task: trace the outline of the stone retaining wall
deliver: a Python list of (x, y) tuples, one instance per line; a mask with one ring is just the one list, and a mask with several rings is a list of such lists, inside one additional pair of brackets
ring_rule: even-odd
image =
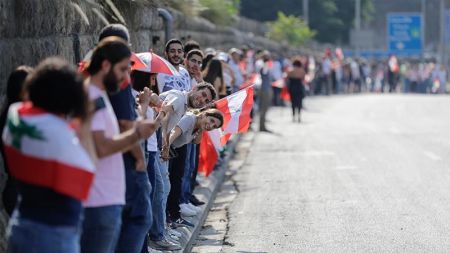
[[(97, 42), (98, 33), (105, 24), (105, 19), (112, 23), (116, 21), (102, 9), (108, 6), (101, 0), (76, 0), (0, 0), (0, 102), (2, 102), (8, 75), (17, 66), (23, 64), (34, 66), (45, 57), (58, 55), (74, 63), (78, 62)], [(197, 40), (203, 48), (210, 47), (225, 50), (246, 44), (279, 52), (286, 52), (287, 47), (262, 37), (265, 32), (266, 27), (253, 21), (245, 20), (238, 21), (234, 27), (220, 27), (202, 18), (187, 17), (181, 13), (174, 10), (170, 10), (174, 18), (174, 26), (173, 37), (182, 37)], [(157, 12), (159, 1), (135, 0), (113, 0), (123, 17), (130, 32), (132, 48), (136, 53), (152, 49), (161, 55), (164, 42), (163, 23)], [(6, 218), (0, 209), (0, 252), (5, 252), (5, 234)], [(2, 167), (0, 168), (0, 191), (3, 187), (5, 178)], [(156, 36), (160, 37), (160, 41), (154, 44), (152, 39)]]

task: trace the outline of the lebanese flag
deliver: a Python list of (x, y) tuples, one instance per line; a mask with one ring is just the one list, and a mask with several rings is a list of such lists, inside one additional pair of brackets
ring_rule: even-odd
[(55, 115), (33, 106), (30, 102), (12, 104), (9, 110), (7, 121), (3, 134), (4, 147), (9, 168), (12, 176), (18, 180), (25, 183), (50, 189), (61, 194), (83, 201), (87, 198), (94, 176), (95, 167), (88, 154), (82, 146), (73, 129), (61, 118)]
[(245, 89), (255, 84), (256, 83), (261, 82), (260, 77), (261, 76), (256, 73), (252, 73), (248, 80), (247, 80), (243, 83), (241, 84), (240, 89), (240, 90)]
[(219, 157), (219, 151), (223, 148), (220, 142), (221, 130), (219, 129), (215, 129), (208, 132), (203, 132), (202, 137), (200, 144), (200, 153), (199, 158), (198, 171), (208, 177), (213, 170), (216, 164)]
[(224, 114), (224, 121), (222, 129), (216, 129), (208, 132), (204, 132), (202, 138), (200, 145), (200, 153), (198, 171), (208, 176), (212, 171), (217, 162), (219, 152), (230, 138), (232, 134), (245, 132), (248, 130), (251, 120), (250, 113), (253, 106), (253, 91), (254, 93), (253, 85), (245, 89), (241, 90), (215, 102), (216, 108)]
[(215, 102), (216, 108), (223, 113), (224, 117), (224, 122), (222, 128), (223, 132), (223, 136), (221, 138), (222, 145), (225, 145), (231, 136), (231, 134), (240, 133), (246, 132), (250, 125), (251, 120), (250, 113), (252, 109), (253, 105), (253, 96), (254, 90), (253, 85), (245, 89), (241, 90), (226, 97)]

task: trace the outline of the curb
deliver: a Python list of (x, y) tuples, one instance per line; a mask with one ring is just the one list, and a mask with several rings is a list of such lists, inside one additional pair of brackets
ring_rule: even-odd
[(237, 144), (240, 139), (240, 135), (236, 135), (235, 137), (230, 140), (228, 148), (223, 159), (222, 163), (219, 168), (214, 171), (209, 175), (208, 180), (208, 185), (204, 189), (203, 185), (194, 191), (197, 196), (207, 198), (203, 201), (205, 201), (205, 208), (202, 208), (202, 212), (198, 220), (195, 224), (194, 228), (189, 239), (183, 248), (181, 252), (186, 253), (190, 253), (194, 243), (199, 234), (211, 208), (218, 193), (224, 181), (229, 163), (232, 157)]
[(201, 208), (201, 213), (194, 217), (182, 217), (195, 225), (195, 228), (189, 228), (183, 227), (175, 229), (182, 234), (179, 241), (183, 249), (176, 251), (158, 251), (154, 250), (148, 252), (157, 252), (168, 253), (172, 252), (183, 253), (187, 253), (191, 252), (194, 243), (197, 238), (208, 215), (210, 209), (218, 192), (224, 181), (229, 163), (232, 157), (237, 144), (242, 136), (236, 135), (230, 139), (227, 150), (220, 166), (213, 171), (199, 186), (195, 188), (194, 193), (199, 199), (206, 203)]

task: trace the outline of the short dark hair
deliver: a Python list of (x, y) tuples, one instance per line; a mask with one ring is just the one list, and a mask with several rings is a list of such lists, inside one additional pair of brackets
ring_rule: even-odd
[(24, 65), (22, 65), (18, 67), (12, 72), (11, 72), (8, 78), (6, 89), (6, 101), (8, 105), (22, 100), (20, 96), (22, 92), (25, 81), (28, 75), (32, 73), (33, 69), (32, 67)]
[(300, 59), (294, 59), (293, 64), (293, 66), (298, 67), (302, 67), (302, 63)]
[(176, 39), (171, 39), (166, 43), (165, 48), (165, 52), (168, 53), (170, 45), (173, 44), (179, 44), (183, 47), (181, 48), (184, 49), (184, 46), (182, 42), (180, 41), (182, 40)]
[(189, 41), (185, 42), (184, 47), (184, 51), (187, 56), (188, 53), (189, 52), (194, 49), (200, 49), (200, 46), (198, 42), (194, 40), (187, 40)]
[(149, 87), (148, 86), (150, 82), (151, 73), (140, 71), (135, 70), (131, 72), (130, 76), (132, 85), (135, 90), (140, 91), (144, 90), (145, 87)]
[(27, 79), (26, 84), (31, 102), (36, 106), (41, 108), (51, 113), (69, 116), (85, 118), (87, 114), (87, 104), (88, 98), (83, 85), (83, 77), (76, 71), (75, 67), (71, 65), (66, 61), (60, 58), (53, 57), (51, 58), (47, 58), (38, 65), (33, 73)]
[(213, 85), (207, 82), (202, 82), (196, 85), (197, 90), (208, 89), (210, 92), (212, 96), (212, 100), (216, 100), (217, 98), (217, 92), (215, 88), (214, 89)]
[(106, 60), (110, 62), (113, 65), (131, 56), (131, 51), (127, 43), (122, 39), (116, 36), (110, 36), (100, 41), (100, 42), (94, 50), (88, 67), (87, 68), (87, 72), (92, 75), (96, 74), (101, 68), (103, 61)]
[(99, 41), (100, 41), (107, 37), (114, 36), (119, 37), (128, 42), (130, 41), (129, 31), (128, 30), (124, 25), (120, 24), (109, 24), (102, 29), (99, 36)]
[(194, 49), (190, 51), (189, 51), (186, 56), (186, 59), (190, 59), (193, 55), (196, 55), (200, 56), (203, 61), (204, 56), (202, 51), (198, 49)]

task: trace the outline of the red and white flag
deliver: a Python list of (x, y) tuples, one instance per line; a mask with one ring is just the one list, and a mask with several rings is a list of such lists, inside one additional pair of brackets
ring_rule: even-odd
[(7, 158), (7, 162), (12, 176), (18, 180), (33, 185), (48, 188), (57, 192), (82, 201), (87, 198), (94, 176), (94, 171), (95, 167), (86, 151), (81, 145), (73, 129), (62, 119), (39, 108), (35, 107), (30, 103), (16, 103), (11, 106), (8, 113), (8, 117), (5, 129), (3, 133), (4, 147)]
[(221, 133), (221, 129), (215, 129), (208, 132), (203, 132), (201, 141), (200, 146), (200, 153), (199, 158), (198, 171), (208, 177), (213, 170), (216, 164), (219, 157), (219, 153), (222, 148), (220, 141)]
[(251, 120), (250, 113), (252, 109), (253, 105), (253, 97), (254, 89), (252, 85), (215, 102), (217, 109), (223, 113), (224, 117), (224, 123), (222, 127), (223, 132), (223, 136), (221, 138), (222, 145), (225, 145), (228, 140), (232, 134), (238, 133), (242, 133), (247, 131), (250, 125)]
[(215, 129), (215, 130), (203, 133), (202, 140), (200, 146), (199, 171), (207, 176), (211, 173), (218, 159), (218, 153), (227, 142), (232, 134), (246, 132), (250, 125), (251, 119), (250, 115), (253, 105), (253, 97), (254, 89), (252, 85), (215, 102), (217, 109), (223, 113), (224, 117), (224, 123), (221, 129)]

